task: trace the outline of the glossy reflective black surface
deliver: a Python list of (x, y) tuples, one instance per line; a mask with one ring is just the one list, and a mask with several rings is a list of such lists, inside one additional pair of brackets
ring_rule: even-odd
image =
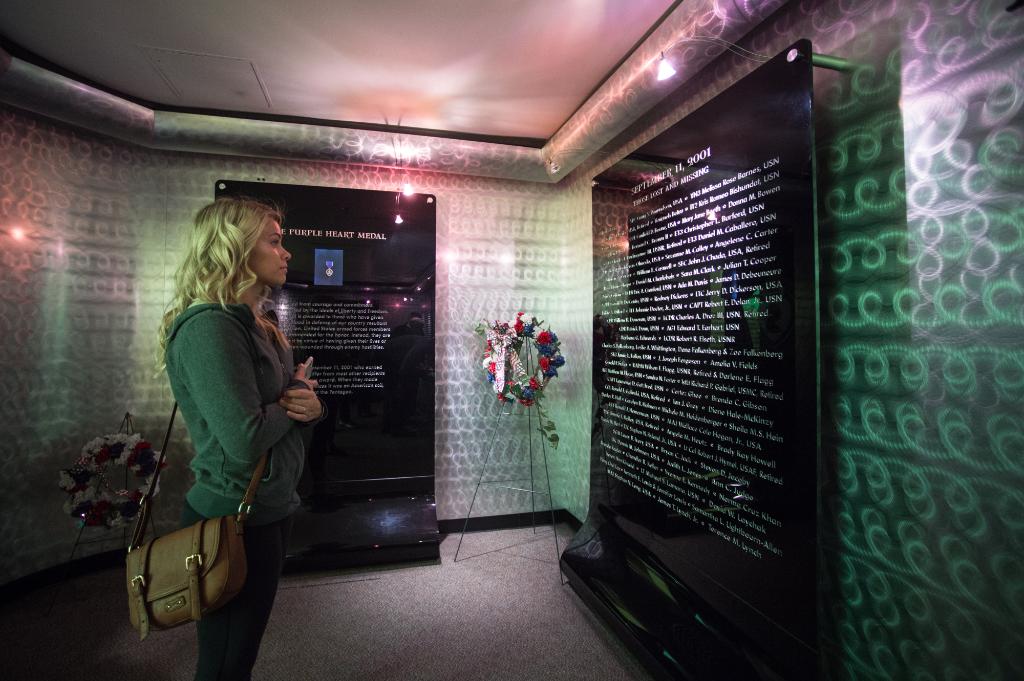
[(283, 211), (284, 247), (292, 254), (286, 286), (274, 293), (271, 309), (293, 346), (296, 363), (314, 357), (313, 377), (319, 381), (318, 394), (328, 407), (328, 417), (314, 428), (300, 493), (303, 500), (290, 550), (292, 557), (336, 554), (340, 562), (348, 562), (357, 547), (404, 546), (421, 547), (424, 542), (436, 544), (437, 527), (434, 506), (434, 439), (435, 199), (432, 195), (221, 180), (215, 184), (217, 196), (246, 196), (274, 203)]
[(663, 562), (659, 555), (634, 537), (642, 528), (628, 522), (608, 506), (600, 504), (564, 554), (562, 562), (573, 586), (591, 606), (612, 622), (636, 653), (659, 678), (699, 679), (703, 681), (734, 681), (738, 679), (777, 681), (787, 678), (772, 668), (760, 646), (704, 600), (697, 591), (679, 578), (674, 567)]
[(430, 495), (361, 497), (357, 495), (316, 495), (307, 499), (302, 508), (296, 512), (294, 529), (286, 566), (287, 570), (316, 569), (409, 560), (439, 560), (440, 535), (438, 531), (434, 498)]
[(672, 678), (729, 679), (811, 679), (816, 673), (817, 370), (812, 161), (810, 43), (802, 41), (794, 46), (804, 58), (786, 59), (786, 50), (637, 151), (632, 157), (596, 180), (595, 209), (628, 214), (627, 234), (595, 234), (595, 243), (629, 242), (595, 257), (595, 379), (599, 402), (594, 429), (591, 512), (584, 529), (562, 559), (576, 588), (609, 616), (654, 668)]

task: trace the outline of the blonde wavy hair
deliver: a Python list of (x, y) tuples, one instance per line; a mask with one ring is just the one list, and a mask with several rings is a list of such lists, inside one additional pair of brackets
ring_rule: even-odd
[[(261, 236), (267, 221), (282, 222), (282, 213), (273, 206), (249, 198), (220, 198), (199, 210), (187, 239), (183, 258), (175, 274), (174, 297), (165, 312), (159, 330), (159, 345), (157, 363), (161, 371), (165, 365), (165, 356), (169, 332), (175, 319), (191, 305), (197, 303), (218, 303), (222, 306), (241, 302), (241, 295), (257, 283), (257, 277), (248, 264), (249, 256)], [(257, 315), (256, 322), (271, 339), (283, 347), (288, 347), (287, 339), (277, 326), (263, 315)], [(262, 292), (263, 297), (270, 293), (268, 289)]]

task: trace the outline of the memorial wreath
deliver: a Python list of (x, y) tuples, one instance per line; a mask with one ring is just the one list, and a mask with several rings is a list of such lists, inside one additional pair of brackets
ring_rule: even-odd
[[(554, 424), (543, 408), (542, 397), (551, 379), (558, 376), (558, 368), (564, 366), (565, 359), (560, 350), (560, 342), (554, 331), (539, 328), (544, 323), (531, 316), (529, 322), (523, 322), (524, 312), (519, 312), (512, 322), (486, 321), (477, 326), (476, 332), (484, 337), (485, 343), (482, 365), (486, 372), (486, 378), (492, 385), (499, 401), (504, 402), (517, 402), (526, 407), (537, 405), (541, 434), (556, 448), (559, 440)], [(527, 342), (531, 340), (537, 351), (537, 363), (534, 367)], [(525, 360), (522, 353), (525, 345), (527, 349)]]
[[(137, 434), (115, 433), (93, 439), (84, 446), (78, 460), (69, 468), (61, 470), (59, 487), (69, 495), (64, 505), (64, 511), (81, 524), (87, 526), (117, 527), (132, 521), (138, 512), (140, 503), (156, 470), (158, 458), (150, 443)], [(140, 484), (136, 489), (115, 489), (106, 476), (111, 465), (125, 467)]]

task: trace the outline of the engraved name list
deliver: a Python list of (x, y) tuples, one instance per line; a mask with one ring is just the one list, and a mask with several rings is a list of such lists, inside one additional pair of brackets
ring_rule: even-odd
[(609, 309), (610, 317), (620, 321), (616, 341), (607, 346), (605, 397), (606, 432), (602, 460), (611, 476), (663, 505), (669, 516), (718, 537), (756, 558), (783, 553), (773, 535), (783, 520), (758, 498), (781, 494), (784, 483), (778, 460), (788, 439), (783, 407), (793, 383), (785, 369), (786, 339), (779, 332), (791, 317), (790, 231), (781, 222), (777, 203), (784, 193), (778, 156), (760, 159), (751, 167), (723, 169), (712, 165), (714, 148), (708, 146), (633, 188), (633, 213), (629, 220), (628, 282), (610, 298), (619, 309)]

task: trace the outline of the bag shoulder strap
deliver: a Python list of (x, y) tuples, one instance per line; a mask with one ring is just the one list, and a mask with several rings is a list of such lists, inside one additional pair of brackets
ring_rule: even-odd
[(241, 534), (241, 529), (251, 510), (252, 505), (255, 499), (255, 495), (267, 463), (268, 453), (264, 453), (258, 461), (240, 505), (236, 517), (236, 525), (238, 528), (238, 533)]
[(132, 556), (127, 559), (129, 570), (129, 593), (135, 604), (135, 610), (138, 620), (138, 627), (140, 635), (140, 640), (144, 640), (148, 635), (150, 629), (148, 611), (146, 607), (147, 591), (148, 586), (144, 574), (148, 574), (150, 548), (148, 544), (143, 551), (141, 557), (136, 554), (135, 559), (135, 570), (132, 569)]
[(141, 501), (128, 550), (129, 553), (142, 545), (150, 513), (150, 505), (165, 458), (167, 447), (175, 418), (178, 410), (178, 404), (175, 400), (169, 420), (154, 473), (146, 493)]

